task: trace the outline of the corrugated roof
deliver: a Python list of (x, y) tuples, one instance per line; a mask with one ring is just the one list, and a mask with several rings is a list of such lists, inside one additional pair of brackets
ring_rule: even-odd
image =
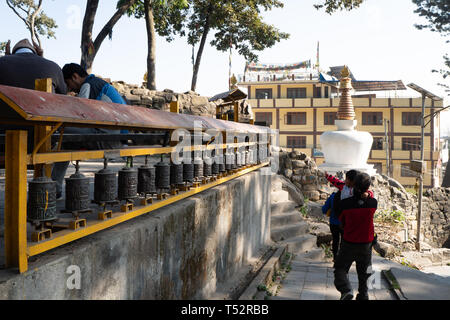
[(240, 100), (247, 98), (247, 94), (246, 94), (239, 89), (237, 88), (232, 90), (218, 94), (209, 99), (210, 102), (216, 101), (220, 99), (224, 101), (224, 102), (228, 102)]

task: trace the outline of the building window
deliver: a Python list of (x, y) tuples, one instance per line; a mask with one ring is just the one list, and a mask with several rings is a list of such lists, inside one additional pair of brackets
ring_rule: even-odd
[(401, 176), (404, 177), (417, 177), (417, 176), (416, 172), (412, 171), (410, 168), (410, 164), (408, 163), (402, 163), (401, 166)]
[(306, 123), (306, 112), (288, 112), (285, 119), (285, 123), (288, 125), (305, 125)]
[(382, 112), (362, 112), (362, 125), (382, 125), (383, 119), (382, 121), (383, 116)]
[(321, 98), (322, 96), (321, 91), (321, 87), (314, 87), (313, 97), (316, 98)]
[(325, 87), (324, 98), (329, 98), (329, 87)]
[(290, 148), (306, 148), (306, 136), (288, 136), (287, 139), (287, 147)]
[(402, 112), (402, 125), (421, 125), (421, 112)]
[(272, 89), (255, 89), (256, 100), (257, 99), (272, 99)]
[(290, 98), (306, 98), (306, 88), (287, 88), (287, 97)]
[(373, 140), (372, 150), (383, 150), (383, 144), (384, 138), (380, 137), (375, 137)]
[(381, 176), (382, 172), (382, 163), (378, 162), (376, 163), (369, 163), (367, 164), (371, 164), (373, 165), (375, 170), (376, 170), (377, 174), (380, 174)]
[(337, 112), (324, 112), (324, 125), (334, 125), (337, 117)]
[(266, 126), (271, 126), (272, 124), (272, 112), (255, 112), (255, 124), (260, 123), (265, 123)]
[(402, 150), (420, 150), (421, 139), (419, 138), (402, 138)]

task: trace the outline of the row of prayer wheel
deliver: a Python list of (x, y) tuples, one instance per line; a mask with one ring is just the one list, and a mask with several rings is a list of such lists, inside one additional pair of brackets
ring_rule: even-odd
[[(266, 162), (268, 158), (267, 147), (260, 147), (256, 150), (248, 150), (234, 153), (234, 149), (227, 150), (226, 154), (209, 157), (194, 156), (192, 161), (184, 161), (180, 163), (165, 161), (161, 154), (161, 161), (152, 166), (148, 165), (148, 157), (146, 157), (145, 164), (137, 168), (133, 167), (133, 157), (128, 157), (125, 167), (116, 172), (108, 168), (108, 160), (104, 159), (104, 168), (95, 173), (94, 184), (94, 198), (92, 202), (89, 197), (89, 179), (79, 172), (79, 162), (76, 163), (76, 172), (65, 180), (65, 212), (82, 212), (89, 209), (91, 202), (101, 205), (113, 204), (122, 201), (132, 202), (136, 198), (165, 192), (183, 185), (189, 186), (203, 178), (218, 176), (220, 174), (258, 163)], [(29, 183), (27, 217), (30, 222), (43, 222), (58, 220), (56, 206), (56, 182), (44, 176), (36, 178)]]

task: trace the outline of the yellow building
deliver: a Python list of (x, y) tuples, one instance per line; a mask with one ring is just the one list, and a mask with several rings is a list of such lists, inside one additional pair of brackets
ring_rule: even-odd
[[(259, 65), (260, 69), (249, 70), (246, 66), (246, 72), (237, 85), (248, 91), (248, 98), (255, 116), (255, 124), (267, 124), (273, 129), (278, 129), (280, 136), (280, 147), (301, 151), (313, 158), (318, 165), (325, 161), (320, 151), (320, 135), (326, 131), (336, 130), (334, 122), (339, 104), (338, 81), (341, 67), (332, 67), (329, 74), (320, 73), (309, 68), (299, 73), (294, 73), (288, 68)], [(389, 175), (405, 186), (414, 186), (416, 182), (416, 174), (409, 169), (410, 160), (420, 160), (422, 98), (381, 98), (372, 92), (389, 92), (396, 97), (396, 90), (406, 90), (402, 81), (357, 81), (351, 73), (353, 89), (354, 87), (353, 103), (358, 123), (357, 130), (370, 132), (375, 140), (367, 163), (373, 164), (379, 173), (387, 174), (389, 163)], [(424, 150), (424, 159), (427, 165), (427, 171), (424, 177), (424, 187), (438, 186), (441, 168), (440, 153), (440, 119), (438, 113), (425, 129)], [(425, 114), (429, 115), (443, 107), (443, 100), (435, 101), (426, 97), (425, 104)], [(427, 117), (425, 123), (431, 118)]]

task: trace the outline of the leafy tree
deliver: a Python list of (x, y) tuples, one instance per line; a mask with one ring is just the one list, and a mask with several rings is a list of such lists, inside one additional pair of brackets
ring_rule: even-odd
[(56, 22), (45, 14), (42, 9), (43, 0), (6, 0), (6, 3), (11, 9), (25, 24), (30, 33), (32, 42), (40, 48), (42, 48), (41, 43), (40, 36), (45, 36), (49, 39), (52, 38), (56, 38), (54, 29), (58, 28), (57, 27)]
[(328, 14), (332, 14), (338, 10), (346, 10), (350, 11), (351, 10), (359, 7), (364, 0), (324, 0), (324, 2), (313, 6), (317, 9), (321, 9), (325, 8), (325, 10)]
[(194, 68), (191, 86), (191, 90), (195, 92), (198, 74), (202, 56), (206, 42), (209, 33), (215, 30), (214, 38), (209, 44), (220, 51), (226, 51), (233, 47), (249, 61), (257, 61), (258, 57), (254, 51), (261, 51), (272, 46), (283, 39), (287, 39), (289, 34), (281, 32), (275, 27), (264, 22), (261, 16), (261, 10), (269, 11), (273, 8), (283, 7), (283, 2), (276, 0), (255, 0), (251, 1), (239, 0), (191, 0), (189, 8), (189, 14), (187, 26), (189, 31), (188, 36), (188, 43), (193, 46), (200, 44), (194, 62)]
[(114, 14), (103, 27), (93, 42), (92, 32), (99, 3), (99, 0), (87, 0), (86, 9), (83, 22), (81, 42), (81, 50), (82, 54), (81, 59), (81, 66), (90, 72), (95, 58), (99, 50), (102, 43), (108, 35), (111, 40), (114, 26), (127, 11), (137, 0), (122, 0), (118, 2), (116, 11)]
[[(411, 0), (417, 5), (417, 9), (414, 12), (425, 18), (429, 24), (415, 24), (415, 27), (420, 30), (427, 29), (433, 32), (437, 32), (446, 37), (450, 36), (450, 2), (447, 0)], [(450, 58), (447, 53), (444, 56), (444, 69), (436, 70), (432, 70), (432, 72), (439, 72), (445, 80), (450, 74)], [(440, 85), (450, 89), (450, 86), (446, 84), (440, 84)], [(446, 43), (450, 42), (449, 38)]]
[(4, 55), (6, 51), (6, 46), (7, 42), (0, 42), (0, 56)]
[[(146, 81), (147, 83), (147, 88), (151, 90), (156, 90), (156, 36), (158, 35), (166, 38), (169, 42), (173, 40), (174, 35), (179, 34), (183, 36), (185, 33), (183, 29), (183, 22), (186, 16), (186, 12), (185, 10), (188, 6), (187, 0), (173, 0), (169, 1), (165, 0), (138, 0), (129, 8), (127, 12), (129, 16), (133, 15), (139, 19), (144, 17), (146, 21), (148, 49)], [(124, 1), (120, 0), (119, 4)]]

